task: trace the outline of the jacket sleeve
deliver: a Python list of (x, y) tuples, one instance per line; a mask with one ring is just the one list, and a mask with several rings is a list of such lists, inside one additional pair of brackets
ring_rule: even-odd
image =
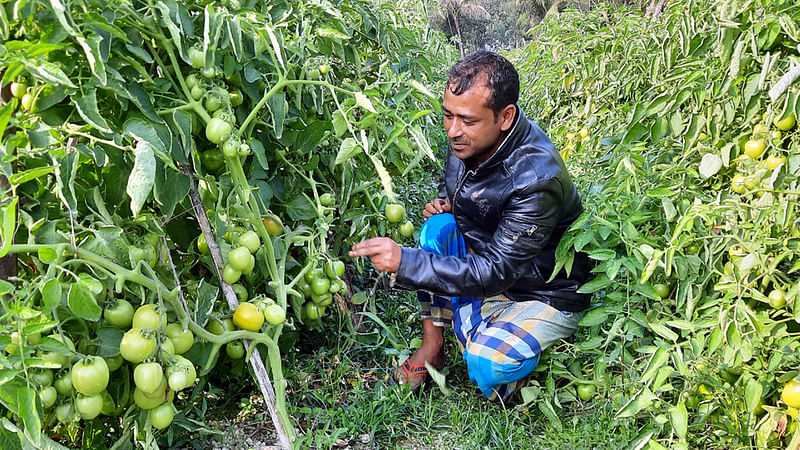
[(412, 290), (424, 290), (443, 296), (486, 297), (496, 295), (508, 289), (523, 275), (531, 272), (532, 259), (546, 246), (558, 221), (562, 194), (561, 186), (556, 177), (527, 187), (511, 196), (504, 210), (500, 224), (485, 249), (480, 254), (470, 253), (465, 257), (441, 256), (419, 249), (404, 247), (395, 279), (395, 286)]
[(442, 199), (449, 200), (446, 188), (446, 177), (444, 172), (443, 172), (440, 179), (438, 187), (438, 194), (437, 198)]

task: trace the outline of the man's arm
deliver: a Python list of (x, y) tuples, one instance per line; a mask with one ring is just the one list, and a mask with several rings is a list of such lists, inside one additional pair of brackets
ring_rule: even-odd
[(555, 178), (544, 183), (532, 186), (512, 197), (506, 206), (501, 222), (488, 245), (480, 254), (469, 254), (464, 258), (435, 255), (420, 249), (402, 248), (395, 281), (397, 286), (415, 290), (426, 290), (440, 295), (485, 297), (498, 294), (509, 288), (522, 276), (530, 272), (533, 259), (547, 243), (559, 218), (559, 204), (562, 196), (560, 186)]

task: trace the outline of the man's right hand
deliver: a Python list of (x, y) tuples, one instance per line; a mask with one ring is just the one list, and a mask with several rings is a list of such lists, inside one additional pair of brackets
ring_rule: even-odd
[(426, 204), (423, 212), (424, 220), (436, 214), (447, 213), (452, 211), (451, 204), (448, 200), (437, 198), (431, 202)]

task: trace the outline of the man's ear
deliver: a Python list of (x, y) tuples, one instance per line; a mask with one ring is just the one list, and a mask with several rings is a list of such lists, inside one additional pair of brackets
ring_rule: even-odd
[(513, 125), (516, 112), (516, 108), (514, 104), (510, 104), (503, 108), (499, 114), (500, 125), (501, 131), (508, 131)]

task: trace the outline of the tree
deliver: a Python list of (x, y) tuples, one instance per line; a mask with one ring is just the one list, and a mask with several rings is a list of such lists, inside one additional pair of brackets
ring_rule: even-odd
[(477, 47), (482, 39), (491, 16), (483, 6), (468, 0), (437, 0), (439, 8), (431, 14), (431, 23), (440, 29), (451, 39), (455, 35), (461, 57), (465, 56), (465, 35), (470, 35), (473, 46)]

